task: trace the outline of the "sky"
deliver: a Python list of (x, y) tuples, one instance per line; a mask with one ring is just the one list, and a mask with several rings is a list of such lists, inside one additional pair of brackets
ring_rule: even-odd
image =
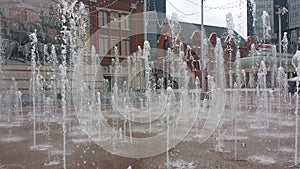
[[(235, 31), (239, 33), (243, 38), (247, 37), (247, 0), (204, 0), (204, 24), (206, 25), (226, 27), (226, 15), (231, 12), (233, 16), (234, 27)], [(201, 24), (201, 0), (166, 0), (167, 10), (167, 15), (170, 16), (175, 12), (180, 20), (181, 21)]]

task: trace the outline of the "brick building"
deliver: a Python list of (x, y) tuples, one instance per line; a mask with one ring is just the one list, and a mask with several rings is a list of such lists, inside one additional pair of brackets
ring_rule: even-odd
[(118, 46), (120, 59), (124, 59), (132, 53), (136, 51), (138, 45), (142, 46), (144, 41), (143, 30), (143, 4), (139, 1), (133, 0), (111, 1), (107, 2), (99, 0), (92, 1), (90, 0), (83, 0), (84, 4), (88, 7), (90, 15), (90, 39), (91, 45), (94, 45), (98, 54), (103, 58), (101, 64), (105, 66), (111, 65), (111, 60), (114, 56), (113, 46)]
[[(170, 20), (166, 19), (161, 29), (161, 33), (157, 42), (157, 46), (158, 50), (157, 55), (158, 60), (163, 60), (166, 56), (166, 52), (170, 47), (175, 53), (179, 52), (177, 48), (180, 41), (184, 44), (185, 55), (183, 59), (186, 61), (188, 66), (192, 72), (194, 77), (198, 77), (200, 80), (200, 84), (202, 84), (202, 73), (201, 66), (202, 62), (201, 49), (202, 45), (201, 30), (201, 25), (199, 24), (180, 22), (178, 24), (179, 27), (177, 31), (175, 30), (171, 31), (170, 26), (175, 24)], [(204, 35), (203, 39), (206, 39), (207, 43), (204, 43), (205, 57), (204, 59), (207, 64), (214, 58), (214, 50), (216, 43), (217, 37), (221, 39), (222, 45), (224, 52), (224, 59), (225, 71), (227, 79), (227, 87), (230, 87), (233, 83), (233, 76), (231, 71), (231, 67), (236, 58), (237, 47), (239, 49), (242, 57), (246, 57), (249, 53), (250, 46), (253, 41), (252, 36), (247, 39), (241, 39), (239, 44), (237, 46), (235, 37), (228, 36), (228, 32), (227, 28), (223, 27), (218, 27), (214, 26), (204, 25)], [(206, 77), (209, 73), (215, 71), (208, 64), (204, 71), (204, 78), (206, 86), (205, 89), (207, 88), (207, 84)], [(164, 72), (157, 71), (158, 76), (161, 77)], [(191, 52), (186, 52), (188, 45), (191, 49)], [(172, 35), (175, 31), (176, 37), (176, 41)], [(238, 34), (235, 32), (236, 36)]]

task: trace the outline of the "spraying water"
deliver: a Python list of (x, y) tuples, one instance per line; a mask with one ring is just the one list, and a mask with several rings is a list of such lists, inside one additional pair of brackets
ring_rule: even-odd
[[(0, 33), (0, 74), (2, 77), (2, 72), (3, 74), (2, 69), (2, 65), (4, 62), (3, 54), (4, 50), (2, 37), (2, 33)], [(0, 27), (1, 29), (1, 25), (0, 23)]]
[(289, 41), (288, 42), (287, 32), (284, 32), (283, 38), (281, 42), (282, 44), (283, 54), (284, 52), (285, 58), (285, 65), (287, 68), (288, 64), (287, 66), (288, 62), (287, 55), (288, 51), (288, 47)]
[(297, 166), (298, 164), (298, 126), (299, 118), (298, 120), (299, 112), (299, 90), (300, 72), (300, 50), (298, 49), (292, 59), (292, 64), (294, 67), (296, 71), (297, 75), (296, 88), (297, 88), (296, 93), (296, 100), (295, 121), (295, 144), (294, 161), (294, 165)]
[(33, 123), (33, 147), (36, 147), (36, 104), (35, 106), (36, 102), (36, 46), (38, 41), (37, 36), (36, 30), (29, 36), (32, 38), (31, 45), (32, 46), (31, 51), (31, 73), (32, 71), (31, 78), (31, 82), (32, 100), (32, 105)]
[(252, 8), (252, 13), (253, 21), (252, 25), (254, 29), (254, 30), (253, 34), (256, 35), (256, 4), (255, 0), (250, 0), (250, 1)]
[(67, 47), (66, 44), (70, 44), (70, 42), (72, 43), (70, 38), (72, 34), (68, 29), (67, 24), (68, 20), (71, 24), (71, 27), (74, 22), (74, 20), (72, 15), (73, 13), (74, 7), (78, 0), (74, 0), (70, 5), (69, 2), (67, 2), (63, 1), (61, 8), (62, 13), (61, 16), (61, 20), (62, 26), (61, 31), (63, 43), (62, 42), (61, 47), (62, 63), (59, 67), (61, 79), (61, 92), (62, 112), (62, 117), (63, 123), (62, 121), (63, 137), (63, 165), (64, 169), (66, 169), (67, 168), (66, 163), (66, 135), (67, 131), (66, 124), (67, 113), (66, 106), (66, 87), (67, 83), (66, 74), (67, 51)]
[(270, 33), (271, 28), (270, 19), (270, 17), (267, 11), (263, 11), (263, 13), (261, 17), (262, 18), (263, 32), (263, 42), (266, 43), (266, 41), (270, 39), (270, 36), (271, 38), (269, 31)]

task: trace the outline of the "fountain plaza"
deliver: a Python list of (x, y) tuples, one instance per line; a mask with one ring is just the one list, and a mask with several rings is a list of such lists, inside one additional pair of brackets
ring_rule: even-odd
[[(184, 168), (188, 169), (211, 168), (299, 168), (298, 122), (299, 98), (298, 80), (296, 77), (296, 90), (292, 94), (288, 89), (288, 79), (282, 67), (278, 66), (276, 47), (272, 48), (271, 52), (257, 51), (253, 45), (248, 58), (249, 70), (244, 69), (246, 63), (237, 50), (235, 61), (230, 68), (234, 75), (228, 79), (225, 72), (224, 55), (220, 37), (216, 39), (213, 55), (207, 64), (207, 89), (203, 90), (201, 77), (195, 77), (184, 59), (189, 53), (182, 43), (178, 43), (177, 50), (167, 49), (164, 59), (156, 61), (151, 60), (151, 47), (148, 41), (144, 42), (143, 49), (139, 45), (137, 52), (120, 61), (118, 46), (113, 47), (114, 55), (111, 67), (112, 79), (105, 78), (104, 68), (99, 64), (101, 59), (92, 45), (86, 45), (86, 49), (75, 47), (78, 25), (69, 23), (80, 23), (80, 14), (66, 3), (61, 5), (62, 40), (69, 43), (69, 49), (65, 43), (61, 43), (59, 52), (53, 44), (47, 55), (47, 63), (41, 64), (41, 53), (37, 52), (38, 45), (37, 31), (30, 33), (30, 65), (26, 66), (1, 64), (0, 122), (0, 168), (100, 168), (131, 169), (152, 168)], [(299, 75), (299, 55), (290, 55), (287, 61)], [(160, 77), (154, 77), (154, 70), (160, 70)], [(1, 63), (5, 58), (1, 47)], [(232, 82), (232, 87), (227, 86), (228, 80)], [(247, 77), (246, 72), (253, 72)], [(68, 57), (71, 51), (73, 57)]]

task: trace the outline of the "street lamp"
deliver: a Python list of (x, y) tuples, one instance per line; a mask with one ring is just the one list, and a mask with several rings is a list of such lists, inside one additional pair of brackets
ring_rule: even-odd
[(147, 0), (144, 0), (143, 8), (144, 12), (143, 15), (144, 19), (143, 17), (144, 25), (144, 41), (148, 40), (147, 39), (147, 30), (148, 22), (147, 18), (148, 20), (147, 15), (147, 9), (148, 11), (147, 6)]
[(280, 5), (276, 5), (276, 6), (278, 9), (278, 11), (274, 13), (278, 14), (279, 20), (279, 29), (278, 33), (279, 31), (278, 36), (279, 36), (278, 39), (279, 37), (278, 44), (279, 42), (279, 47), (280, 63), (280, 67), (282, 67), (282, 63), (281, 58), (282, 58), (281, 49), (281, 16), (285, 15), (288, 11), (286, 8)]
[(204, 79), (204, 66), (205, 68), (204, 59), (204, 24), (203, 19), (204, 21), (203, 11), (204, 7), (203, 9), (203, 4), (204, 0), (201, 0), (201, 59), (202, 63), (201, 70), (201, 77), (202, 85), (201, 83), (202, 89), (202, 97), (200, 97), (204, 99), (205, 96), (204, 91), (205, 93), (204, 86), (205, 86)]

